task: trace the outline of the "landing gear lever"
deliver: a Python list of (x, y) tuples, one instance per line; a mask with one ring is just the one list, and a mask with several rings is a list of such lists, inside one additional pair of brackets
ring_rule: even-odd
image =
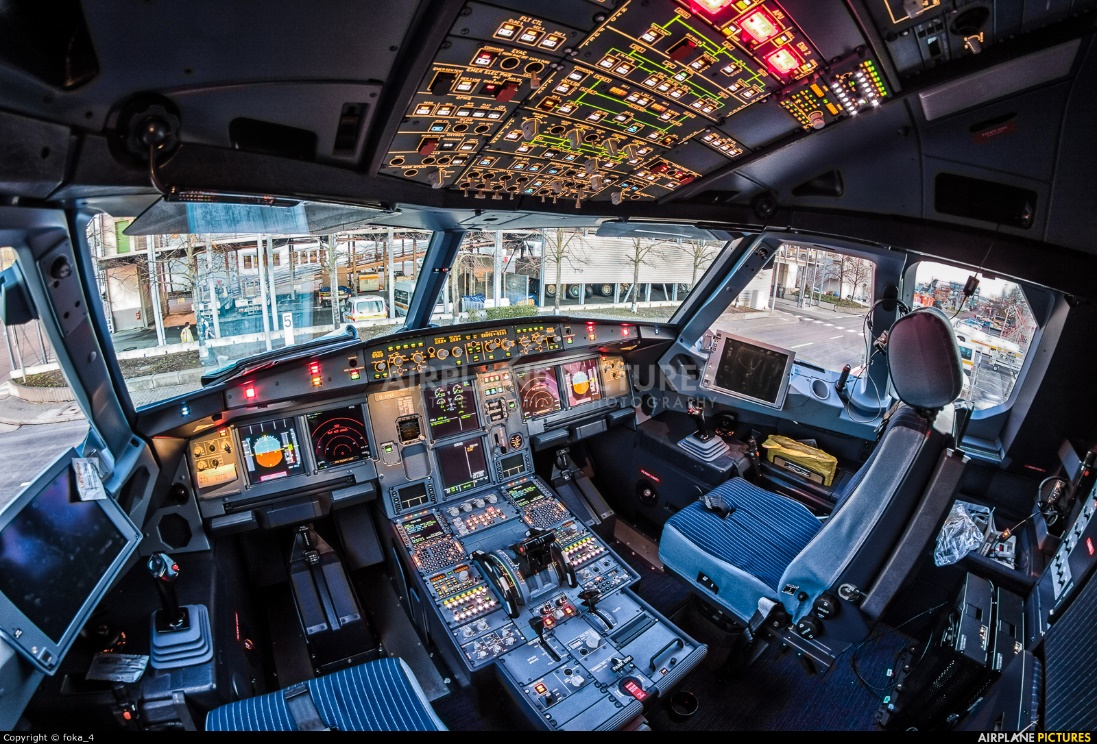
[(186, 628), (188, 624), (188, 614), (185, 608), (180, 607), (175, 587), (175, 583), (178, 579), (180, 572), (178, 564), (165, 553), (159, 552), (151, 555), (148, 561), (147, 566), (156, 584), (161, 603), (161, 609), (156, 615), (156, 625), (163, 632), (181, 630)]

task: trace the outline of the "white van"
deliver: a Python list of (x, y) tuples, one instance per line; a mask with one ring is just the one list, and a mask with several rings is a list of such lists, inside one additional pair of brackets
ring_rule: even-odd
[(346, 301), (344, 317), (347, 321), (354, 322), (373, 319), (382, 319), (388, 317), (386, 302), (381, 296), (372, 295), (352, 297)]

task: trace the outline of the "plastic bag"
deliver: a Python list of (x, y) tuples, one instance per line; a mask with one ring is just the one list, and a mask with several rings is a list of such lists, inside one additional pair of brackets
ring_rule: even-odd
[(937, 567), (956, 563), (966, 555), (980, 546), (984, 538), (984, 534), (962, 503), (957, 502), (953, 506), (939, 534), (934, 552), (934, 560)]

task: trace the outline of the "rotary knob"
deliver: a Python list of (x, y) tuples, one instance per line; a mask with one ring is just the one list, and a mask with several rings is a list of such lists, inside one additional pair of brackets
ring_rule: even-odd
[(486, 502), (490, 504), (494, 504), (498, 502), (498, 496), (493, 493), (489, 494), (485, 497)]
[(198, 471), (202, 471), (206, 470), (207, 466), (206, 462), (201, 460), (196, 462), (196, 468)]
[(452, 348), (452, 355), (456, 358), (461, 356), (463, 352), (462, 348), (460, 346), (456, 346)]
[(486, 344), (486, 350), (490, 352), (495, 350), (500, 347), (500, 343), (494, 340), (489, 340)]
[(504, 339), (501, 344), (502, 348), (505, 350), (509, 350), (515, 346), (515, 342), (510, 339)]
[(524, 335), (519, 337), (518, 342), (524, 348), (530, 347), (531, 343), (530, 337)]
[(389, 355), (388, 361), (389, 365), (393, 367), (399, 367), (407, 361), (405, 357), (398, 352)]
[(373, 363), (374, 369), (378, 372), (384, 372), (387, 368), (387, 363), (383, 361)]
[(445, 348), (439, 348), (436, 353), (437, 359), (442, 360), (448, 358), (449, 354), (449, 350)]
[(473, 503), (476, 508), (480, 509), (485, 507), (486, 503), (484, 499), (475, 499)]
[(452, 517), (457, 517), (461, 513), (459, 508), (455, 506), (447, 508), (447, 513)]
[(195, 457), (200, 457), (205, 453), (204, 449), (201, 444), (194, 447), (193, 453)]
[(545, 338), (545, 336), (539, 332), (535, 332), (531, 335), (531, 339), (534, 344), (540, 344)]
[(472, 511), (473, 507), (471, 502), (465, 501), (460, 506), (460, 510), (467, 513)]

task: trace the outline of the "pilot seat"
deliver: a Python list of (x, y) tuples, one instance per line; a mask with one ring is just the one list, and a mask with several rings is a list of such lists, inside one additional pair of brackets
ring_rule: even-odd
[[(862, 640), (912, 571), (896, 572), (890, 562), (914, 521), (919, 524), (922, 545), (944, 516), (948, 499), (923, 497), (952, 438), (932, 426), (939, 411), (960, 396), (962, 385), (961, 359), (952, 326), (942, 311), (923, 307), (900, 317), (892, 326), (885, 350), (891, 382), (899, 402), (888, 411), (875, 450), (847, 483), (829, 516), (821, 519), (799, 501), (765, 489), (739, 476), (728, 480), (672, 516), (664, 525), (658, 555), (667, 569), (689, 584), (691, 591), (733, 626), (786, 630), (793, 641), (833, 639), (828, 648)], [(880, 579), (886, 566), (889, 570), (886, 582)], [(865, 600), (875, 588), (878, 596)]]

